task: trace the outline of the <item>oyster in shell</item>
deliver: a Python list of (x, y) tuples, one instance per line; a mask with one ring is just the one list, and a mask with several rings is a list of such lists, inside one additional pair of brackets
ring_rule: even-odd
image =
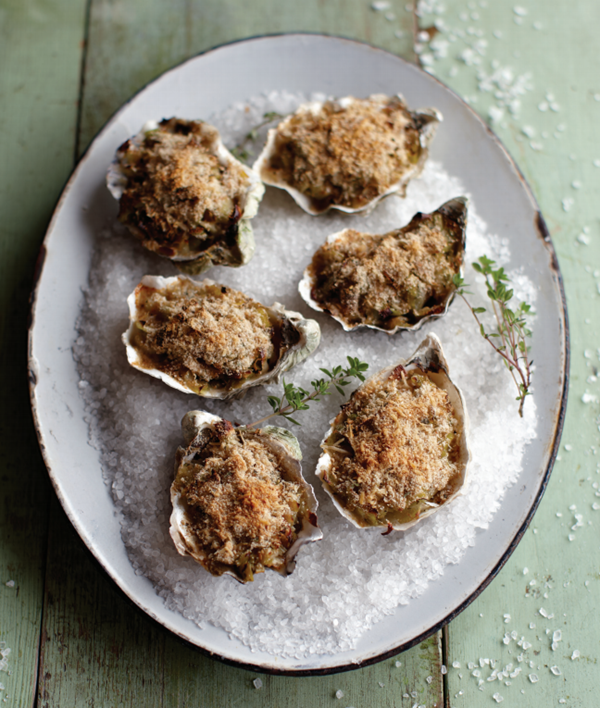
[(323, 451), (317, 466), (317, 475), (340, 513), (359, 528), (377, 526), (400, 530), (408, 528), (449, 502), (459, 494), (465, 483), (470, 455), (467, 443), (468, 418), (461, 393), (449, 378), (448, 367), (438, 338), (432, 334), (423, 340), (410, 359), (403, 360), (371, 377), (353, 395), (335, 419), (322, 444)]
[(287, 190), (302, 209), (315, 216), (332, 208), (351, 213), (371, 208), (380, 199), (395, 192), (404, 196), (407, 183), (420, 173), (427, 158), (428, 146), (442, 117), (438, 111), (430, 108), (415, 112), (409, 110), (402, 97), (377, 94), (365, 99), (347, 97), (334, 101), (305, 103), (269, 132), (266, 145), (253, 166), (263, 183)]
[(159, 276), (145, 276), (128, 299), (131, 325), (123, 335), (129, 364), (181, 391), (209, 398), (226, 399), (241, 396), (251, 386), (279, 381), (280, 375), (309, 356), (320, 343), (320, 328), (314, 320), (307, 320), (299, 313), (286, 310), (279, 302), (267, 307), (238, 291), (207, 279), (197, 282), (185, 276), (166, 278)]
[(253, 255), (255, 246), (250, 220), (256, 214), (265, 189), (255, 172), (234, 158), (222, 143), (217, 129), (204, 122), (173, 118), (146, 124), (140, 133), (121, 145), (107, 175), (108, 188), (119, 203), (119, 218), (146, 248), (172, 260), (181, 271), (196, 276), (214, 265), (240, 266), (247, 263)]
[(317, 524), (316, 510), (318, 505), (312, 488), (302, 477), (300, 447), (295, 437), (285, 429), (270, 426), (260, 429), (233, 426), (230, 422), (202, 411), (188, 412), (182, 422), (185, 446), (178, 449), (176, 459), (176, 475), (171, 488), (172, 513), (170, 519), (170, 533), (179, 554), (191, 556), (213, 575), (230, 574), (242, 583), (253, 580), (255, 574), (270, 568), (283, 575), (289, 575), (294, 569), (296, 555), (303, 544), (322, 539), (323, 535)]
[(461, 273), (464, 258), (467, 214), (467, 198), (459, 197), (447, 202), (431, 214), (417, 213), (406, 227), (381, 235), (372, 235), (349, 229), (331, 235), (315, 253), (299, 285), (299, 292), (308, 305), (316, 310), (328, 312), (348, 332), (362, 325), (392, 334), (400, 330), (415, 330), (430, 319), (442, 316), (447, 310), (455, 294), (454, 276)]

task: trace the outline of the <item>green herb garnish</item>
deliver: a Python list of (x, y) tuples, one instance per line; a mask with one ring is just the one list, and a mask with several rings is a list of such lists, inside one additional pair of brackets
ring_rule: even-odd
[(249, 145), (254, 143), (258, 136), (258, 131), (270, 123), (284, 118), (286, 116), (273, 111), (263, 113), (263, 121), (251, 129), (246, 135), (243, 140), (230, 150), (233, 156), (237, 159), (244, 162), (250, 158), (252, 152), (248, 150)]
[(368, 364), (360, 361), (358, 358), (347, 356), (349, 367), (336, 366), (332, 371), (324, 368), (319, 369), (330, 379), (318, 379), (311, 382), (313, 389), (312, 393), (290, 383), (283, 382), (284, 393), (283, 397), (269, 396), (268, 400), (273, 410), (271, 414), (245, 427), (255, 427), (274, 416), (281, 416), (297, 425), (301, 425), (292, 416), (295, 412), (309, 409), (309, 401), (320, 401), (320, 396), (329, 395), (331, 386), (335, 387), (340, 394), (344, 395), (344, 387), (350, 384), (353, 377), (365, 382), (364, 373), (368, 368)]
[(468, 286), (458, 273), (452, 280), (457, 288), (457, 294), (461, 296), (473, 314), (479, 326), (480, 333), (502, 358), (512, 377), (518, 391), (517, 401), (520, 401), (519, 414), (522, 418), (525, 396), (530, 395), (531, 367), (533, 362), (529, 360), (529, 348), (525, 340), (531, 336), (531, 331), (527, 328), (526, 315), (530, 314), (531, 306), (523, 301), (513, 310), (507, 305), (513, 297), (513, 290), (508, 288), (509, 279), (502, 267), (494, 268), (497, 263), (484, 255), (472, 264), (474, 270), (485, 277), (487, 288), (487, 294), (492, 304), (492, 309), (496, 322), (496, 331), (487, 331), (478, 316), (487, 310), (483, 307), (473, 307), (465, 297), (470, 292), (464, 289)]

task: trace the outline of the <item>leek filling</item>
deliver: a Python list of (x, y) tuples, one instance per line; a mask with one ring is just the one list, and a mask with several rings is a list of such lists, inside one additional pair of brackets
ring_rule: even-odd
[(227, 390), (240, 387), (243, 383), (256, 378), (271, 370), (282, 355), (293, 343), (279, 318), (262, 305), (234, 289), (216, 284), (196, 284), (183, 278), (160, 290), (146, 286), (139, 286), (136, 292), (137, 317), (131, 343), (137, 354), (141, 368), (158, 370), (169, 375), (190, 390), (198, 394), (211, 390)]
[(334, 422), (332, 432), (322, 446), (332, 459), (323, 479), (339, 503), (362, 526), (384, 526), (388, 523), (405, 523), (418, 517), (425, 508), (443, 504), (456, 489), (460, 478), (459, 451), (460, 438), (457, 419), (447, 393), (433, 383), (424, 371), (398, 366), (385, 381), (373, 379), (357, 390)]
[(311, 297), (323, 309), (344, 322), (347, 326), (370, 325), (389, 331), (399, 327), (412, 327), (425, 317), (443, 313), (455, 290), (453, 277), (460, 272), (463, 259), (462, 234), (447, 225), (442, 214), (435, 213), (428, 215), (418, 215), (405, 228), (382, 235), (373, 235), (347, 230), (337, 239), (320, 247), (314, 255), (309, 271), (313, 282)]
[(305, 490), (300, 484), (289, 477), (283, 455), (276, 447), (265, 442), (263, 433), (233, 427), (228, 424), (219, 426), (199, 443), (193, 441), (186, 453), (186, 461), (178, 473), (174, 485), (180, 493), (185, 509), (185, 536), (193, 536), (193, 546), (200, 551), (196, 557), (208, 571), (216, 576), (230, 570), (244, 582), (251, 581), (254, 575), (269, 567), (280, 572), (285, 571), (287, 553), (297, 539), (303, 520), (308, 517), (308, 502)]

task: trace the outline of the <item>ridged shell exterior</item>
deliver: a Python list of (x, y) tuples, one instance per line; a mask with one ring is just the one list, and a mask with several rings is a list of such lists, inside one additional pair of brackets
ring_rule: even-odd
[[(235, 248), (233, 249), (219, 242), (214, 243), (208, 248), (191, 257), (174, 256), (170, 258), (179, 270), (189, 275), (199, 275), (214, 265), (222, 265), (238, 267), (249, 262), (254, 255), (255, 245), (252, 227), (250, 221), (256, 214), (264, 193), (264, 186), (256, 172), (236, 159), (223, 144), (219, 136), (212, 144), (211, 151), (222, 165), (236, 164), (243, 169), (248, 181), (242, 215), (236, 225)], [(127, 178), (117, 156), (109, 167), (107, 175), (107, 188), (118, 202), (126, 189)], [(159, 128), (157, 121), (148, 121), (139, 133), (130, 140), (136, 145), (141, 145), (147, 133)]]
[[(286, 190), (303, 210), (312, 215), (319, 215), (333, 208), (346, 213), (354, 213), (364, 211), (369, 211), (382, 199), (393, 194), (404, 196), (408, 182), (420, 174), (428, 157), (428, 148), (442, 119), (441, 113), (436, 108), (424, 108), (410, 114), (420, 123), (419, 140), (422, 150), (419, 160), (413, 167), (405, 172), (400, 180), (391, 186), (384, 192), (363, 206), (356, 208), (332, 204), (323, 209), (318, 209), (313, 206), (312, 200), (297, 189), (284, 181), (277, 181), (272, 178), (265, 169), (274, 153), (277, 132), (277, 128), (269, 130), (266, 144), (253, 166), (253, 170), (257, 173), (264, 184)], [(400, 94), (391, 97), (381, 94), (374, 94), (367, 100), (385, 105), (391, 102), (398, 102), (406, 108), (405, 101)], [(316, 101), (304, 104), (297, 109), (295, 115), (305, 112), (317, 114), (322, 110), (324, 103)], [(342, 108), (346, 108), (358, 99), (349, 96), (339, 99), (336, 103)], [(287, 117), (280, 125), (284, 124), (291, 117)]]
[[(268, 372), (242, 382), (236, 381), (229, 390), (210, 388), (202, 394), (202, 398), (211, 398), (223, 400), (241, 397), (252, 386), (279, 382), (281, 375), (309, 356), (319, 345), (321, 333), (318, 323), (314, 320), (306, 319), (299, 313), (287, 310), (279, 303), (275, 303), (270, 307), (264, 307), (282, 321), (287, 320), (300, 336), (299, 341), (284, 352), (273, 368)], [(198, 394), (170, 375), (157, 369), (149, 369), (142, 366), (137, 352), (132, 343), (132, 337), (139, 314), (137, 309), (136, 296), (139, 288), (147, 287), (159, 290), (181, 280), (186, 280), (195, 286), (214, 285), (213, 281), (207, 279), (197, 282), (186, 276), (165, 277), (146, 275), (142, 279), (136, 289), (127, 298), (130, 316), (130, 323), (128, 329), (122, 336), (122, 340), (126, 347), (128, 362), (135, 368), (151, 376), (184, 393)]]
[[(185, 525), (186, 510), (178, 484), (185, 462), (193, 459), (195, 453), (194, 442), (217, 423), (223, 420), (219, 417), (203, 411), (190, 411), (183, 417), (182, 424), (185, 446), (178, 449), (176, 460), (175, 478), (171, 488), (170, 496), (173, 509), (170, 519), (170, 535), (180, 555), (190, 555), (205, 568), (206, 554)], [(312, 486), (303, 478), (300, 462), (302, 458), (298, 441), (288, 430), (272, 426), (268, 426), (262, 429), (254, 431), (266, 444), (283, 451), (287, 466), (286, 473), (289, 479), (299, 484), (303, 490), (309, 511), (306, 517), (302, 519), (302, 527), (295, 542), (288, 550), (285, 557), (285, 568), (276, 571), (283, 575), (290, 575), (295, 567), (295, 558), (302, 545), (322, 539), (323, 534), (317, 523), (316, 513), (318, 505)], [(224, 574), (230, 575), (240, 582), (245, 582), (232, 570), (225, 570)]]
[[(369, 379), (386, 380), (398, 365), (403, 365), (409, 372), (411, 367), (417, 367), (425, 372), (433, 383), (447, 392), (461, 428), (460, 433), (459, 479), (457, 484), (453, 485), (454, 491), (442, 505), (436, 505), (426, 501), (414, 503), (407, 511), (414, 511), (414, 518), (403, 523), (391, 522), (391, 527), (395, 530), (406, 530), (432, 514), (461, 494), (467, 479), (468, 467), (471, 457), (467, 439), (469, 426), (468, 417), (462, 393), (450, 378), (447, 364), (440, 341), (435, 334), (430, 334), (420, 344), (410, 359), (401, 359), (391, 366), (387, 367)], [(317, 463), (316, 474), (337, 510), (357, 528), (374, 528), (365, 525), (363, 521), (342, 505), (324, 478), (332, 463), (331, 455), (323, 451)], [(334, 431), (333, 423), (324, 437), (322, 445)], [(387, 523), (379, 525), (379, 528), (389, 528)]]
[[(384, 332), (391, 335), (401, 331), (415, 331), (419, 329), (427, 322), (445, 315), (455, 296), (454, 290), (442, 304), (443, 308), (442, 312), (424, 316), (411, 326), (398, 326), (392, 329), (385, 329), (376, 325), (368, 324), (349, 324), (341, 318), (329, 312), (313, 299), (312, 292), (316, 282), (310, 264), (303, 273), (303, 277), (298, 286), (299, 293), (303, 299), (312, 309), (322, 312), (328, 312), (333, 319), (340, 323), (345, 331), (352, 331), (360, 327), (365, 327)], [(467, 206), (468, 201), (466, 197), (457, 197), (443, 204), (434, 213), (441, 213), (460, 234), (461, 251), (464, 255), (466, 244)], [(327, 243), (331, 244), (343, 238), (348, 230), (343, 231), (332, 234), (327, 238)], [(412, 220), (423, 216), (418, 212)], [(463, 268), (458, 272), (462, 276)]]

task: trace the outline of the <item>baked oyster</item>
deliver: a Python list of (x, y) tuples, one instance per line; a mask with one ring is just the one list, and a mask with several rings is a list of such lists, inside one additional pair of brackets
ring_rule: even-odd
[(322, 444), (323, 451), (317, 466), (317, 475), (340, 513), (358, 527), (386, 527), (388, 531), (406, 529), (433, 513), (456, 497), (465, 483), (470, 455), (467, 444), (468, 419), (461, 393), (449, 378), (448, 368), (439, 339), (433, 334), (425, 338), (411, 357), (385, 369), (367, 380), (351, 397), (334, 420)]
[(294, 570), (296, 555), (303, 544), (322, 539), (323, 535), (317, 524), (316, 511), (318, 504), (312, 488), (302, 477), (300, 447), (295, 437), (285, 429), (269, 426), (262, 429), (235, 427), (228, 421), (202, 411), (191, 411), (184, 416), (182, 423), (185, 446), (178, 449), (176, 457), (176, 475), (171, 488), (172, 513), (170, 519), (170, 533), (179, 554), (191, 556), (213, 575), (230, 574), (242, 583), (253, 580), (255, 574), (269, 568), (287, 576)]
[(128, 299), (131, 325), (123, 335), (129, 363), (134, 367), (163, 381), (177, 390), (209, 398), (226, 399), (241, 396), (251, 386), (279, 381), (280, 375), (302, 361), (316, 349), (320, 340), (320, 328), (314, 320), (307, 320), (299, 313), (286, 310), (279, 302), (268, 308), (239, 291), (206, 279), (198, 283), (185, 276), (166, 278), (159, 276), (145, 276)]
[(428, 148), (442, 115), (438, 111), (430, 108), (415, 112), (409, 110), (402, 97), (377, 94), (365, 99), (347, 97), (333, 101), (305, 103), (296, 112), (283, 120), (276, 128), (269, 131), (267, 141), (253, 168), (265, 184), (286, 189), (303, 210), (316, 215), (333, 208), (346, 212), (355, 212), (371, 208), (378, 200), (394, 192), (404, 196), (407, 183), (420, 173), (427, 158)]
[(250, 220), (256, 213), (265, 189), (256, 173), (236, 159), (223, 145), (217, 129), (205, 122), (172, 118), (157, 123), (153, 121), (146, 123), (141, 132), (121, 145), (107, 175), (108, 188), (119, 203), (119, 218), (146, 248), (172, 260), (181, 271), (196, 276), (214, 265), (241, 266), (251, 259), (255, 246)]
[(328, 312), (348, 332), (362, 325), (392, 334), (400, 330), (415, 330), (430, 319), (442, 316), (448, 309), (456, 290), (452, 277), (461, 273), (464, 258), (467, 215), (467, 200), (462, 196), (447, 202), (430, 214), (417, 213), (406, 227), (381, 235), (368, 234), (349, 229), (333, 234), (315, 253), (299, 285), (299, 292), (308, 305), (316, 310)]

